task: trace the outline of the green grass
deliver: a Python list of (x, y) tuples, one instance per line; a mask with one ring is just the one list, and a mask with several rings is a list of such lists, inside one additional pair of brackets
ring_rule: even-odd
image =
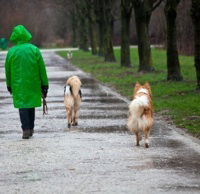
[[(200, 94), (195, 91), (196, 85), (196, 75), (194, 66), (193, 57), (184, 56), (180, 56), (181, 69), (184, 81), (180, 82), (166, 82), (166, 75), (167, 72), (166, 67), (166, 51), (157, 49), (152, 49), (153, 61), (156, 72), (143, 74), (137, 72), (138, 68), (138, 58), (137, 49), (131, 49), (132, 68), (120, 67), (120, 50), (116, 48), (115, 53), (117, 61), (116, 63), (106, 63), (102, 57), (92, 56), (90, 52), (77, 51), (73, 52), (73, 58), (72, 63), (80, 68), (86, 72), (90, 72), (93, 76), (101, 82), (106, 84), (111, 87), (114, 87), (118, 92), (127, 97), (131, 99), (135, 82), (138, 81), (142, 83), (146, 81), (150, 82), (152, 88), (153, 98), (154, 110), (160, 114), (165, 118), (171, 121), (179, 127), (186, 129), (190, 133), (191, 133), (195, 136), (200, 137)], [(59, 52), (60, 56), (66, 57), (66, 52)]]

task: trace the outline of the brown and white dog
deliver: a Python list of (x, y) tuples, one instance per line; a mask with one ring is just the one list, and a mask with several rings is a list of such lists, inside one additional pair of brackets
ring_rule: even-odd
[(71, 125), (75, 126), (78, 125), (78, 118), (80, 106), (82, 96), (81, 92), (81, 88), (80, 90), (82, 84), (78, 76), (73, 76), (68, 79), (64, 88), (64, 102), (66, 109), (67, 118), (68, 122), (68, 128), (72, 127), (71, 126)]
[(144, 134), (145, 142), (145, 147), (148, 148), (149, 146), (149, 138), (150, 130), (153, 124), (153, 117), (152, 98), (151, 89), (149, 83), (145, 83), (144, 85), (139, 85), (141, 84), (137, 82), (135, 86), (133, 99), (130, 104), (129, 107), (129, 116), (127, 125), (129, 130), (135, 133), (136, 137), (136, 145), (139, 146), (139, 142), (141, 139), (141, 133), (143, 130)]

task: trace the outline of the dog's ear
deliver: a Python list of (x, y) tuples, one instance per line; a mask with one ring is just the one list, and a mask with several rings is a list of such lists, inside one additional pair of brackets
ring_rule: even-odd
[(134, 90), (134, 96), (138, 90), (141, 86), (142, 85), (138, 82), (136, 82)]
[(147, 82), (142, 86), (144, 87), (148, 90), (151, 96), (152, 96), (150, 84)]
[(139, 88), (141, 85), (138, 81), (135, 83), (135, 88)]
[(147, 82), (142, 86), (150, 90), (151, 88), (149, 83)]

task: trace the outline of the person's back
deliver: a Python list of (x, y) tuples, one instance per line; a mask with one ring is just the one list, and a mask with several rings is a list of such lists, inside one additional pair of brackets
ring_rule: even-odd
[[(6, 80), (8, 89), (12, 94), (15, 108), (19, 108), (21, 123), (22, 121), (22, 127), (23, 131), (33, 131), (34, 123), (35, 111), (35, 107), (41, 107), (41, 88), (43, 91), (43, 93), (47, 93), (48, 85), (48, 81), (45, 67), (43, 59), (39, 50), (37, 47), (29, 43), (32, 37), (30, 33), (21, 25), (14, 27), (10, 40), (16, 44), (16, 45), (9, 49), (6, 59), (5, 70), (6, 68)], [(27, 118), (23, 119), (32, 111), (32, 118)], [(25, 120), (29, 120), (25, 122)]]

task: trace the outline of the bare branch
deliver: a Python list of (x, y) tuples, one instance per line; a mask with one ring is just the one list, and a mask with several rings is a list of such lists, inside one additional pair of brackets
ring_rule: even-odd
[(152, 13), (164, 0), (159, 0), (153, 7), (151, 10)]

